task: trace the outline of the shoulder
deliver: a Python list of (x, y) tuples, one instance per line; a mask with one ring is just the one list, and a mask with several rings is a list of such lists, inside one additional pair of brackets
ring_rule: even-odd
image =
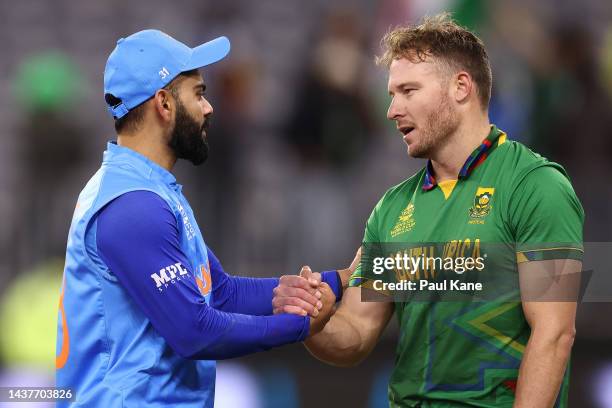
[(166, 201), (155, 192), (144, 190), (137, 190), (122, 194), (111, 201), (98, 212), (98, 230), (114, 231), (118, 233), (130, 230), (136, 230), (152, 232), (176, 224), (175, 215)]
[(508, 180), (515, 189), (526, 181), (536, 178), (543, 182), (564, 180), (569, 184), (569, 177), (563, 166), (558, 163), (549, 160), (545, 157), (533, 151), (522, 143), (515, 141), (508, 141), (498, 148), (505, 153), (500, 157), (500, 170), (508, 173), (510, 176)]
[(138, 212), (148, 212), (154, 210), (170, 210), (170, 208), (166, 201), (159, 195), (153, 191), (145, 190), (136, 190), (124, 193), (114, 199), (105, 206), (101, 212), (113, 211), (137, 213)]
[(506, 153), (502, 159), (509, 162), (502, 167), (502, 171), (507, 171), (508, 175), (508, 203), (515, 208), (526, 208), (528, 213), (537, 206), (540, 210), (561, 213), (563, 208), (570, 208), (578, 214), (583, 214), (584, 212), (566, 171), (560, 164), (549, 160), (521, 143), (509, 140)]
[(127, 190), (144, 189), (156, 191), (160, 188), (159, 184), (144, 175), (132, 164), (128, 162), (119, 162), (115, 163), (104, 163), (98, 172), (99, 176), (100, 190), (110, 192)]

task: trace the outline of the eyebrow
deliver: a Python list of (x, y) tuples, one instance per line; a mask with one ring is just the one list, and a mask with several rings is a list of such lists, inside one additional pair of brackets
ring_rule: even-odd
[(193, 89), (197, 91), (198, 90), (202, 91), (203, 93), (206, 89), (206, 85), (203, 83), (199, 83), (195, 85)]
[(416, 81), (406, 81), (408, 82), (403, 82), (396, 85), (394, 85), (387, 91), (390, 93), (393, 91), (390, 89), (402, 89), (408, 87), (420, 87), (421, 85), (421, 83)]

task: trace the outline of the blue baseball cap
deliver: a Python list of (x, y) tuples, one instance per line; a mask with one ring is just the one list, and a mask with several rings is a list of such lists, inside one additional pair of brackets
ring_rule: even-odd
[(181, 73), (203, 67), (221, 60), (229, 53), (230, 43), (227, 37), (219, 37), (196, 47), (191, 48), (160, 31), (150, 29), (135, 33), (126, 38), (119, 39), (115, 48), (110, 55), (107, 61), (104, 73), (104, 92), (109, 111), (115, 119), (119, 119), (154, 95), (156, 91), (164, 87)]

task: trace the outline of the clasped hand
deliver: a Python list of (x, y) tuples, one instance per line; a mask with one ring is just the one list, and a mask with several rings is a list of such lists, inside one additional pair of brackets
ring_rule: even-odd
[(274, 314), (285, 313), (289, 313), (304, 316), (310, 316), (310, 336), (320, 332), (332, 316), (336, 299), (335, 295), (327, 283), (321, 281), (321, 274), (317, 272), (312, 272), (309, 266), (303, 266), (299, 275), (286, 275), (281, 277), (278, 285), (274, 290), (274, 296), (272, 301)]

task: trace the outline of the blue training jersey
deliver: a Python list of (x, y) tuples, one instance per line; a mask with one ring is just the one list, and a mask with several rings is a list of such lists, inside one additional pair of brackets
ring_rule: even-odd
[[(214, 399), (215, 359), (235, 357), (306, 339), (310, 318), (284, 314), (272, 316), (272, 291), (279, 279), (238, 278), (225, 274), (218, 260), (207, 247), (188, 203), (171, 173), (131, 149), (109, 143), (102, 165), (80, 194), (70, 227), (59, 309), (56, 366), (57, 387), (70, 387), (77, 398), (73, 406), (128, 407), (145, 406), (212, 407)], [(323, 280), (338, 284), (336, 271)]]

